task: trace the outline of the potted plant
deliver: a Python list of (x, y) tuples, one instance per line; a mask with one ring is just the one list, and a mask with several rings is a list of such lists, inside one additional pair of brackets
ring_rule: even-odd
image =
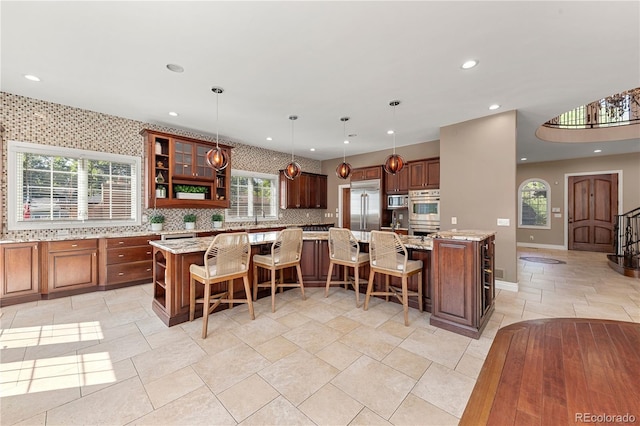
[(165, 215), (155, 213), (150, 216), (151, 230), (154, 231), (161, 231), (163, 227), (163, 224), (165, 220)]
[(183, 218), (185, 225), (185, 229), (195, 229), (195, 223), (197, 219), (197, 215), (192, 213), (188, 213), (183, 216)]
[(174, 185), (174, 190), (176, 194), (176, 198), (181, 199), (198, 199), (203, 200), (205, 199), (205, 195), (209, 190), (209, 188), (205, 186), (185, 185)]
[(215, 228), (220, 228), (222, 227), (223, 215), (217, 213), (212, 215), (212, 220), (214, 229)]

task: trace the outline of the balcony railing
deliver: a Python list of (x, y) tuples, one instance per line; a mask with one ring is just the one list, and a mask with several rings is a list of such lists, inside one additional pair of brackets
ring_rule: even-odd
[(640, 88), (636, 88), (616, 95), (611, 96), (589, 104), (582, 106), (576, 108), (550, 120), (543, 125), (547, 127), (566, 129), (578, 129), (599, 128), (626, 125), (640, 124)]

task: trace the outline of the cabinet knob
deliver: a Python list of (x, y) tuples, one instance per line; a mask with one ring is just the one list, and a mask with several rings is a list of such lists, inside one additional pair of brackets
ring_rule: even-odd
[(125, 273), (121, 272), (117, 274), (120, 276), (123, 276), (124, 274)]
[(124, 254), (119, 254), (118, 257), (122, 258), (123, 256), (124, 258)]
[(71, 247), (76, 247), (79, 245), (77, 244), (72, 244)]
[(149, 272), (151, 271), (151, 268), (147, 268), (146, 271)]
[(121, 245), (125, 243), (124, 241), (119, 241), (118, 244)]
[(149, 251), (145, 253), (147, 254), (148, 255), (149, 255), (153, 252)]

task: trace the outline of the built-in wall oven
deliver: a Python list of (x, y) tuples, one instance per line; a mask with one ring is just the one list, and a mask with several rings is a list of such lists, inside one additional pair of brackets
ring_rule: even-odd
[(430, 233), (434, 233), (440, 230), (440, 189), (432, 190), (419, 190), (409, 191), (409, 225), (410, 233), (414, 235), (426, 235)]

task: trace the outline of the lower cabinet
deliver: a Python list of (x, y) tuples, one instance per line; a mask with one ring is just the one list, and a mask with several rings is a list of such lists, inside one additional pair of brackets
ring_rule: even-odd
[(85, 240), (68, 240), (42, 243), (42, 292), (44, 299), (53, 294), (74, 290), (81, 290), (92, 291), (97, 289), (98, 281), (98, 239), (87, 239)]
[(434, 267), (432, 297), (432, 312), (430, 323), (435, 326), (473, 338), (479, 338), (494, 308), (495, 282), (493, 273), (494, 265), (494, 236), (481, 241), (472, 241), (441, 239), (434, 239), (433, 244)]
[(0, 244), (0, 306), (5, 306), (10, 304), (23, 303), (40, 299), (40, 271), (38, 242), (31, 242), (27, 243), (12, 243)]
[[(301, 268), (303, 279), (305, 286), (322, 286), (326, 284), (328, 270), (330, 261), (329, 259), (328, 244), (328, 240), (305, 240), (303, 243), (301, 263)], [(336, 266), (332, 272), (332, 280), (339, 280), (341, 268)]]
[(161, 238), (156, 235), (145, 236), (116, 238), (107, 238), (101, 239), (99, 243), (100, 253), (99, 278), (99, 286), (105, 288), (114, 287), (136, 283), (152, 282), (152, 248), (148, 242)]

